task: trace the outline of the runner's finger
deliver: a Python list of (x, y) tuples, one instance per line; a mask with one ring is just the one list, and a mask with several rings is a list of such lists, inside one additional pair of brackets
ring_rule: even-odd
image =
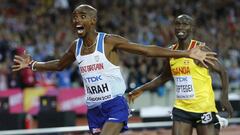
[(19, 65), (13, 65), (12, 68), (19, 68), (21, 66)]
[(13, 68), (12, 70), (13, 72), (18, 71), (20, 70), (20, 66), (19, 68)]
[(207, 52), (208, 57), (209, 55), (216, 56), (218, 54), (215, 52)]
[(209, 68), (208, 67), (204, 61), (203, 60), (199, 61), (202, 63), (205, 68)]
[(16, 63), (20, 64), (22, 62), (20, 60), (16, 59), (12, 60)]
[(209, 57), (207, 54), (206, 59), (218, 61), (218, 59), (216, 57), (212, 56), (209, 55)]
[(19, 60), (24, 61), (24, 60), (21, 56), (15, 55), (14, 59), (18, 59)]
[(210, 60), (206, 60), (208, 59), (204, 60), (205, 62), (213, 66), (215, 65), (214, 62), (213, 62)]

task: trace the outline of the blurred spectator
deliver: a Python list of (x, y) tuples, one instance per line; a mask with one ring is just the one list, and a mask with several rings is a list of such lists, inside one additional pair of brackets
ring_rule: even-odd
[(237, 62), (233, 62), (235, 63), (232, 63), (231, 68), (230, 66), (228, 73), (229, 71), (229, 76), (230, 86), (232, 90), (239, 90), (240, 88), (240, 82), (239, 84), (240, 80), (240, 70), (239, 66)]
[(6, 64), (2, 63), (0, 65), (0, 91), (5, 90), (8, 88), (7, 83), (7, 69)]
[(69, 88), (73, 87), (71, 84), (71, 74), (72, 70), (71, 72), (70, 68), (68, 68), (60, 72), (57, 72), (56, 75), (56, 79), (57, 87), (64, 88)]

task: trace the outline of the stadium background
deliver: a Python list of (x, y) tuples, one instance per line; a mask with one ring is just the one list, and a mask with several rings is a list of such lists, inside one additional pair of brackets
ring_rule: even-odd
[[(131, 41), (141, 43), (145, 45), (154, 44), (165, 48), (176, 41), (172, 23), (176, 16), (185, 13), (194, 17), (196, 21), (194, 36), (198, 40), (203, 41), (216, 52), (228, 71), (230, 84), (230, 91), (229, 98), (233, 101), (233, 105), (235, 110), (234, 117), (240, 117), (239, 109), (240, 93), (240, 5), (240, 0), (234, 0), (159, 0), (85, 0), (1, 0), (0, 5), (0, 91), (1, 103), (9, 102), (9, 106), (5, 107), (1, 105), (1, 113), (22, 114), (24, 119), (32, 115), (32, 121), (31, 128), (35, 128), (39, 127), (38, 115), (40, 111), (44, 112), (51, 111), (55, 109), (62, 112), (67, 112), (72, 118), (77, 120), (76, 125), (86, 125), (85, 117), (86, 109), (83, 103), (83, 97), (82, 82), (78, 72), (77, 65), (75, 64), (61, 72), (32, 72), (29, 68), (16, 73), (11, 72), (12, 59), (14, 54), (22, 54), (25, 49), (36, 61), (44, 61), (54, 59), (60, 57), (70, 44), (76, 37), (72, 31), (71, 18), (71, 13), (76, 6), (83, 3), (92, 5), (98, 9), (98, 23), (97, 30), (120, 35), (127, 38)], [(169, 81), (165, 85), (146, 93), (137, 100), (131, 107), (137, 110), (130, 122), (141, 122), (147, 119), (143, 117), (158, 119), (155, 117), (166, 116), (174, 100), (174, 93), (173, 82)], [(127, 84), (127, 92), (153, 79), (161, 72), (162, 62), (163, 59), (157, 58), (149, 58), (131, 54), (124, 52), (120, 52), (122, 61), (122, 72)], [(217, 74), (212, 74), (213, 78), (213, 85), (216, 95), (217, 102), (221, 88), (221, 83)], [(154, 134), (158, 131), (142, 131), (142, 134)], [(0, 121), (5, 119), (2, 114)], [(156, 114), (151, 113), (157, 110)], [(150, 114), (146, 110), (151, 110)], [(27, 128), (25, 124), (22, 128)], [(240, 129), (236, 129), (239, 133)]]

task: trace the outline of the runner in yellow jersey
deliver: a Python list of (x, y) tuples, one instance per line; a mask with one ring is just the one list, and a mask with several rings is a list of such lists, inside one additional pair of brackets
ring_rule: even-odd
[[(219, 133), (214, 129), (214, 124), (219, 122), (218, 121), (216, 116), (217, 110), (215, 106), (215, 101), (214, 92), (212, 88), (212, 79), (210, 75), (209, 76), (209, 71), (216, 71), (220, 75), (222, 84), (222, 91), (221, 100), (222, 108), (228, 111), (230, 117), (233, 111), (232, 107), (228, 100), (228, 79), (226, 71), (223, 66), (217, 61), (213, 61), (214, 65), (209, 65), (209, 69), (202, 66), (191, 58), (181, 58), (171, 58), (164, 64), (164, 68), (162, 74), (150, 82), (143, 85), (138, 88), (129, 94), (129, 99), (131, 103), (146, 90), (150, 90), (160, 85), (173, 78), (175, 82), (176, 94), (176, 98), (174, 107), (172, 111), (173, 119), (173, 126), (172, 135), (191, 135), (194, 127), (196, 127), (197, 133), (199, 135), (214, 135)], [(204, 43), (193, 39), (192, 40), (193, 20), (190, 16), (186, 15), (181, 15), (176, 18), (175, 23), (175, 34), (178, 39), (177, 43), (170, 47), (174, 50), (188, 50), (200, 45), (204, 46), (205, 51), (210, 49)]]

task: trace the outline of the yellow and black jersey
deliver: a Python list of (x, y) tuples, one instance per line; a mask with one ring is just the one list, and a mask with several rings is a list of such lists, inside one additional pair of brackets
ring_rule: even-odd
[[(212, 86), (212, 80), (210, 75), (208, 69), (205, 68), (197, 65), (194, 61), (194, 60), (190, 58), (183, 57), (181, 58), (171, 58), (169, 62), (170, 64), (172, 74), (175, 82), (176, 94), (175, 107), (186, 111), (198, 113), (209, 112), (217, 112), (217, 110), (215, 106), (215, 102), (214, 93)], [(191, 40), (188, 49), (191, 49), (198, 45), (205, 45), (205, 43), (199, 41), (193, 40)], [(171, 48), (174, 50), (178, 50), (178, 44), (174, 44)]]

